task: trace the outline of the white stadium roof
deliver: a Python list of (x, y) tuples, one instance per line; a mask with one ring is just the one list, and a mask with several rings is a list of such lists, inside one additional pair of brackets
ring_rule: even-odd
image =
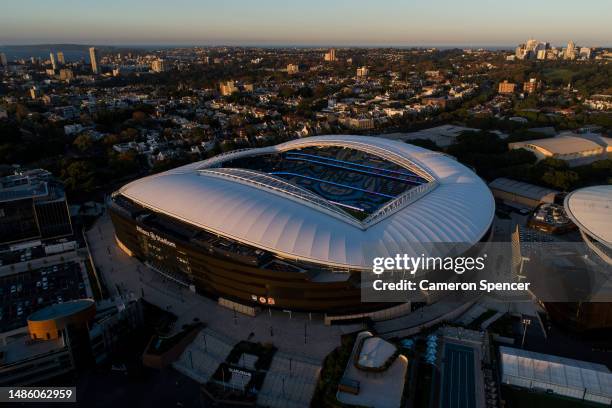
[(612, 185), (603, 185), (584, 188), (574, 191), (567, 195), (564, 202), (566, 213), (579, 228), (586, 233), (609, 247), (612, 247)]
[[(473, 172), (448, 156), (404, 143), (368, 136), (320, 136), (300, 139), (269, 147), (235, 151), (135, 181), (123, 187), (119, 192), (126, 197), (152, 210), (166, 214), (193, 225), (252, 246), (271, 251), (284, 257), (345, 268), (370, 269), (364, 251), (365, 246), (376, 246), (378, 256), (393, 256), (398, 253), (413, 252), (419, 256), (423, 248), (416, 248), (414, 243), (476, 243), (481, 239), (491, 225), (494, 214), (494, 200), (486, 184)], [(389, 202), (363, 222), (351, 218), (318, 196), (278, 178), (252, 170), (216, 168), (221, 162), (239, 157), (282, 152), (311, 146), (339, 146), (365, 151), (410, 169), (430, 181), (406, 192)]]
[(502, 370), (502, 381), (503, 383), (532, 389), (551, 390), (557, 394), (606, 404), (610, 403), (612, 396), (612, 374), (604, 365), (545, 354), (502, 346), (499, 348)]

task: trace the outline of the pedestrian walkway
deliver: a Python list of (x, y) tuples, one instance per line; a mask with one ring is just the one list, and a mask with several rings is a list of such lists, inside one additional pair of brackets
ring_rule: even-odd
[(421, 328), (431, 326), (440, 322), (453, 320), (465, 312), (474, 305), (475, 300), (469, 300), (467, 301), (459, 296), (454, 297), (450, 296), (438, 302), (427, 305), (404, 316), (384, 321), (376, 322), (374, 326), (378, 334), (384, 338), (388, 338), (402, 336), (410, 336), (419, 332)]
[(177, 361), (173, 363), (173, 367), (182, 373), (192, 378), (202, 384), (208, 382), (218, 367), (226, 359), (234, 344), (228, 343), (228, 339), (224, 339), (218, 334), (207, 328), (201, 331), (190, 345), (186, 349)]
[(293, 357), (289, 355), (281, 353), (276, 353), (265, 379), (257, 401), (259, 405), (273, 407), (309, 407), (316, 387), (320, 371), (320, 367), (317, 361)]
[(192, 292), (188, 289), (165, 278), (135, 259), (128, 256), (117, 246), (114, 236), (114, 230), (109, 216), (105, 213), (87, 233), (90, 249), (95, 263), (112, 296), (119, 296), (128, 299), (136, 299), (142, 297), (149, 302), (176, 315), (178, 319), (175, 324), (173, 334), (180, 330), (186, 324), (190, 324), (196, 319), (206, 324), (209, 329), (228, 338), (232, 345), (248, 338), (252, 341), (273, 343), (280, 351), (299, 356), (310, 356), (321, 363), (327, 354), (340, 345), (340, 335), (358, 330), (363, 326), (358, 324), (326, 326), (321, 319), (309, 319), (307, 315), (298, 317), (294, 314), (264, 309), (255, 317), (247, 316), (220, 306), (215, 301)]

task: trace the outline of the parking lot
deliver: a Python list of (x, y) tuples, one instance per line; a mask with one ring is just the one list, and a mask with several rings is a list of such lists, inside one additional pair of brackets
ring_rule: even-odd
[(63, 302), (69, 300), (87, 297), (87, 294), (80, 263), (73, 261), (47, 266), (33, 270), (6, 276), (0, 277), (0, 332), (16, 329), (27, 324), (26, 317), (36, 310), (53, 303)]

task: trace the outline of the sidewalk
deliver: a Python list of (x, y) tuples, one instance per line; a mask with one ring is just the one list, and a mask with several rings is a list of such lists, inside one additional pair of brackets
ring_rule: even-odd
[(236, 343), (247, 338), (252, 333), (250, 341), (271, 342), (282, 352), (320, 362), (335, 348), (340, 345), (340, 335), (362, 329), (362, 324), (335, 326), (325, 326), (323, 321), (293, 316), (283, 312), (263, 310), (257, 317), (251, 317), (239, 314), (220, 306), (214, 301), (194, 293), (183, 287), (168, 281), (119, 249), (114, 240), (114, 231), (109, 217), (106, 213), (94, 225), (87, 235), (93, 259), (108, 286), (111, 296), (120, 296), (126, 299), (136, 299), (141, 297), (163, 309), (173, 313), (179, 317), (173, 329), (179, 331), (184, 324), (191, 323), (196, 318), (205, 323), (209, 329)]

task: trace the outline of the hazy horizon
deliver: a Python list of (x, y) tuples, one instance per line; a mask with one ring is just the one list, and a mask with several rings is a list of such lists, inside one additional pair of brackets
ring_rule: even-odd
[(503, 7), (497, 0), (437, 0), (425, 3), (414, 0), (389, 0), (377, 2), (362, 0), (312, 0), (306, 3), (289, 4), (279, 0), (263, 0), (256, 2), (241, 0), (212, 1), (178, 0), (170, 3), (159, 0), (137, 0), (127, 3), (114, 0), (103, 2), (60, 0), (52, 2), (24, 1), (4, 7), (9, 10), (0, 16), (0, 45), (83, 44), (126, 46), (209, 46), (216, 45), (239, 46), (384, 47), (435, 46), (454, 47), (511, 47), (532, 37), (560, 46), (571, 40), (585, 46), (612, 46), (612, 25), (608, 23), (612, 12), (612, 2), (605, 0), (585, 0), (581, 2), (565, 0), (517, 0)]

